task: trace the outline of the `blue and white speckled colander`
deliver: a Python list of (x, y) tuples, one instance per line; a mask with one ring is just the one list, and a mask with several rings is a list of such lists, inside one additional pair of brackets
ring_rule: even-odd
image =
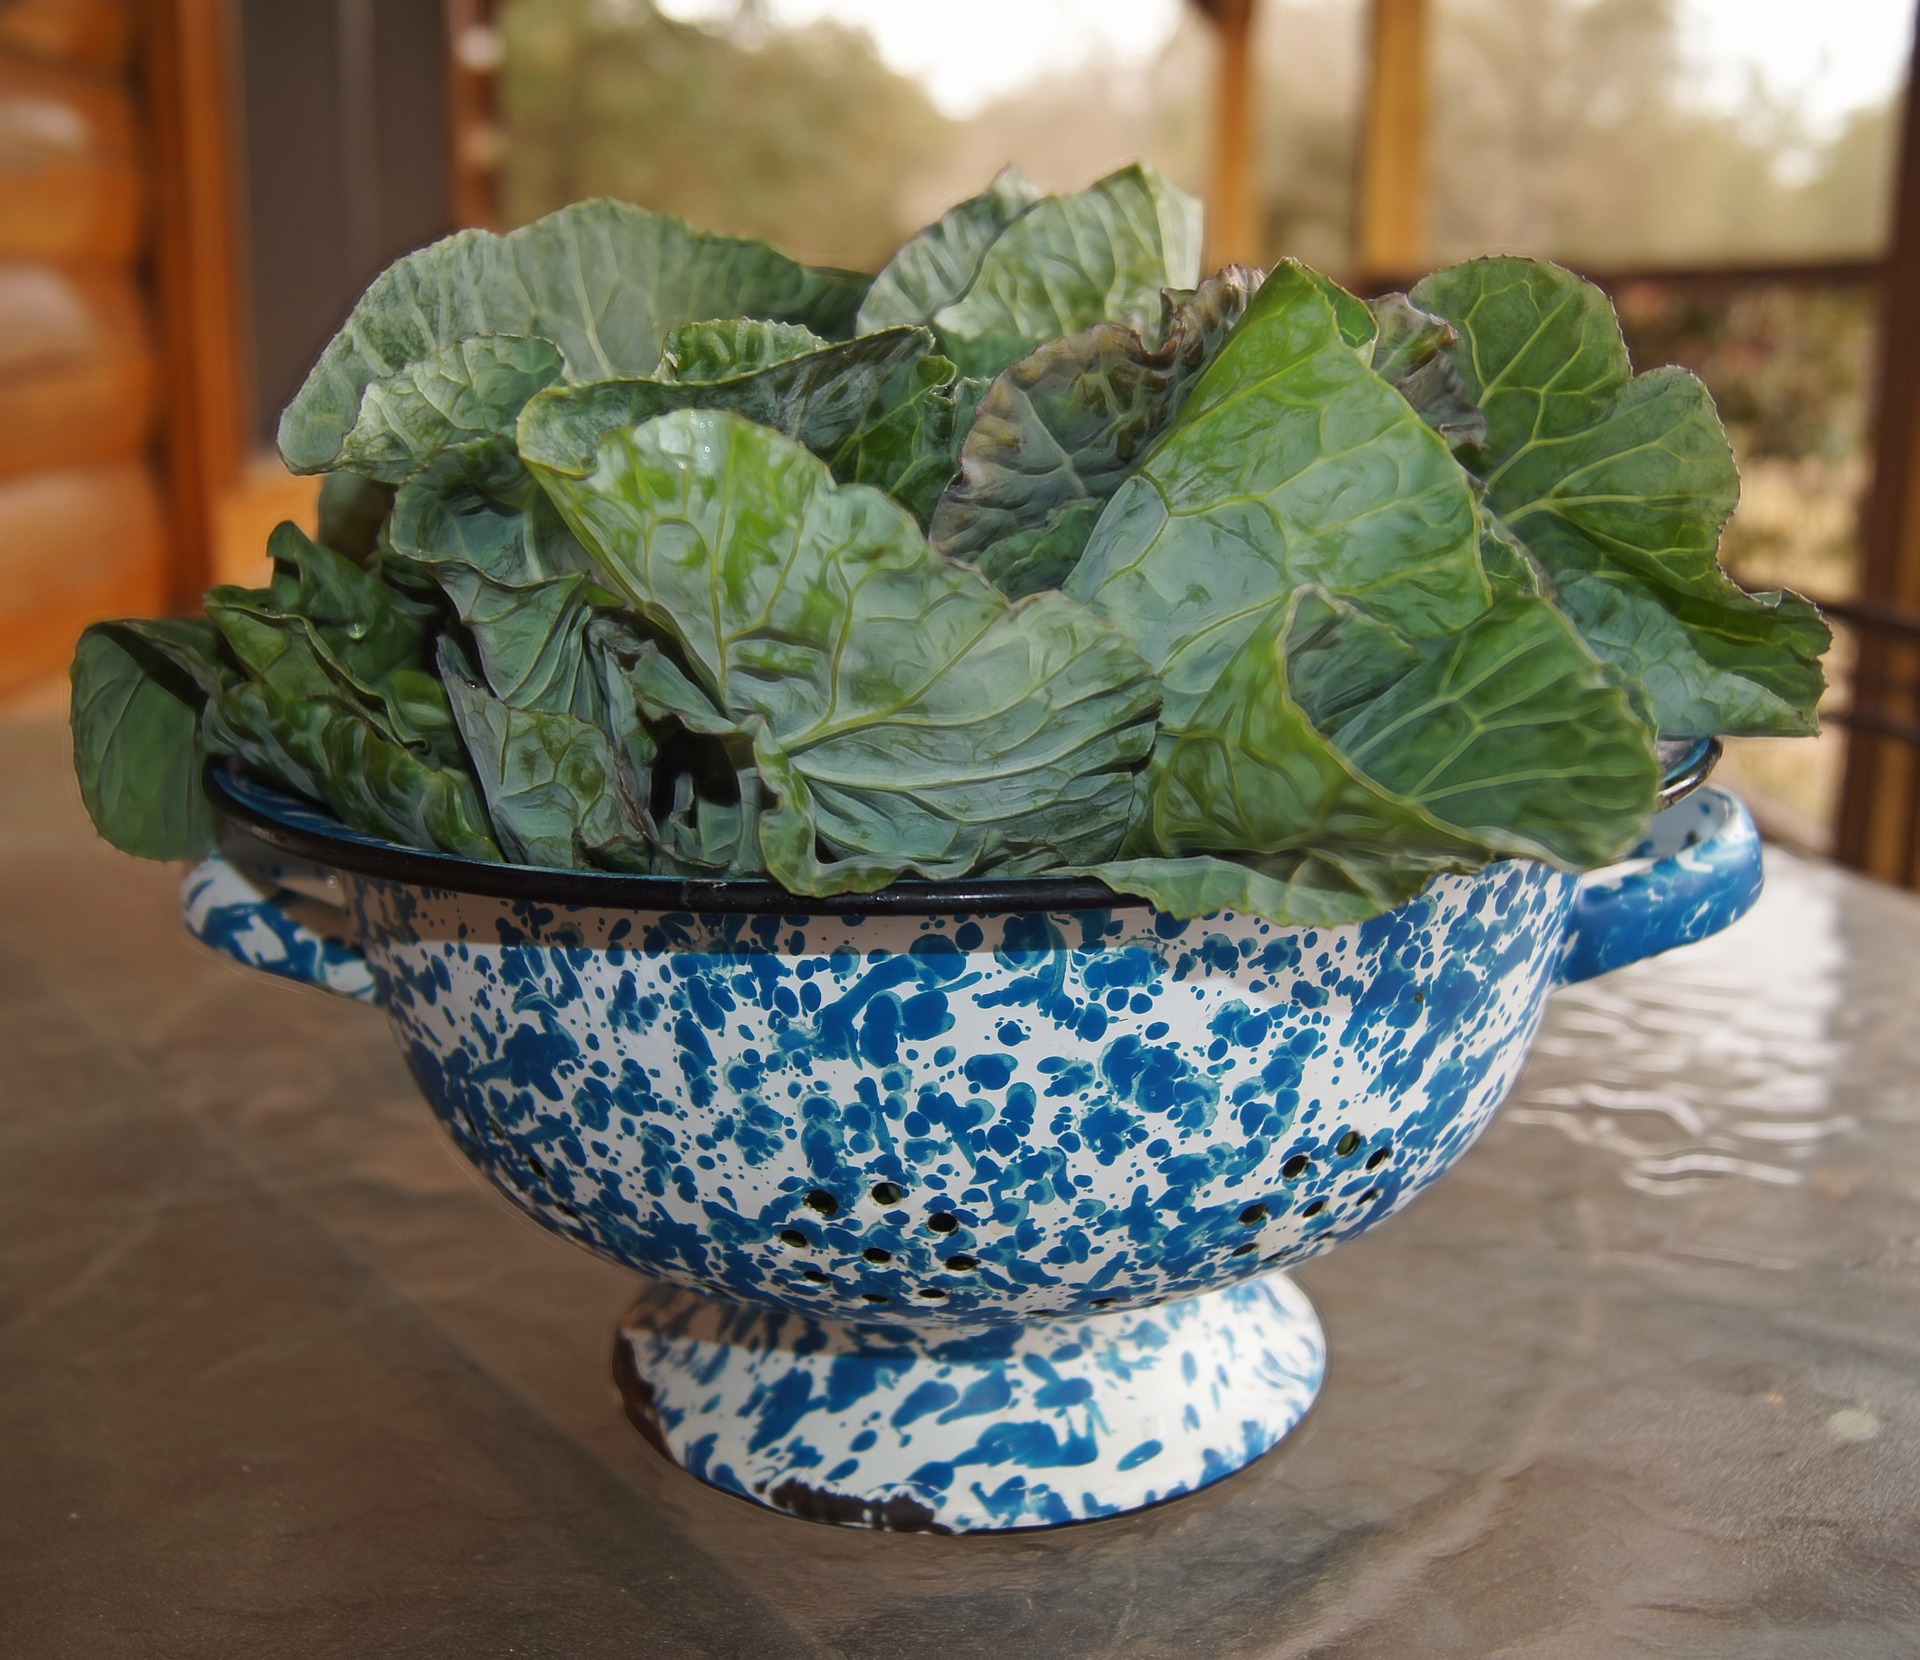
[[(1325, 1348), (1314, 1310), (1281, 1270), (1381, 1221), (1437, 1177), (1482, 1131), (1521, 1067), (1552, 987), (1712, 933), (1741, 915), (1760, 889), (1759, 841), (1740, 803), (1709, 788), (1664, 811), (1635, 859), (1581, 878), (1520, 860), (1437, 881), (1415, 901), (1359, 927), (1288, 929), (1229, 913), (1185, 923), (1082, 882), (903, 885), (883, 895), (806, 902), (767, 887), (491, 866), (373, 843), (278, 793), (216, 775), (228, 847), (191, 873), (182, 896), (190, 930), (247, 965), (382, 1005), (423, 1092), (463, 1153), (539, 1223), (649, 1278), (616, 1343), (616, 1367), (632, 1419), (665, 1455), (712, 1485), (794, 1515), (878, 1527), (971, 1531), (1051, 1525), (1109, 1515), (1196, 1490), (1258, 1457), (1297, 1424), (1321, 1384)], [(345, 912), (310, 903), (319, 878)]]

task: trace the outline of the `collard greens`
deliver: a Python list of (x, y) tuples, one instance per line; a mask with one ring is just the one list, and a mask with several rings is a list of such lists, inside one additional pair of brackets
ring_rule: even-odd
[(144, 857), (196, 857), (214, 836), (199, 771), (211, 756), (310, 798), (364, 832), (474, 858), (667, 875), (770, 877), (801, 896), (872, 890), (896, 879), (1091, 873), (1185, 917), (1240, 908), (1289, 924), (1361, 920), (1405, 901), (1436, 875), (1515, 855), (1588, 868), (1626, 852), (1654, 808), (1657, 737), (1811, 731), (1827, 630), (1804, 599), (1741, 591), (1715, 559), (1738, 481), (1706, 391), (1678, 369), (1633, 375), (1608, 301), (1564, 270), (1520, 259), (1475, 261), (1369, 302), (1295, 262), (1200, 277), (1198, 205), (1142, 167), (1049, 197), (1012, 169), (907, 242), (875, 279), (803, 266), (770, 248), (609, 201), (580, 204), (505, 236), (468, 231), (405, 258), (372, 285), (281, 420), (288, 464), (325, 473), (318, 540), (282, 526), (264, 589), (215, 588), (200, 619), (96, 625), (74, 660), (74, 752), (85, 805), (109, 840)]

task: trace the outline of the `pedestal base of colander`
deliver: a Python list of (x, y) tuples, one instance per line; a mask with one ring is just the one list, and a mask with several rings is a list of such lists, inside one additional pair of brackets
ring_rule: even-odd
[(967, 1330), (908, 1324), (847, 1324), (725, 1303), (672, 1287), (650, 1286), (622, 1323), (615, 1344), (615, 1370), (631, 1420), (666, 1457), (710, 1485), (775, 1510), (817, 1521), (895, 1531), (978, 1532), (1054, 1526), (1111, 1516), (1196, 1491), (1268, 1452), (1301, 1419), (1321, 1385), (1325, 1351), (1320, 1323), (1305, 1295), (1280, 1272), (1250, 1282), (1138, 1310)]

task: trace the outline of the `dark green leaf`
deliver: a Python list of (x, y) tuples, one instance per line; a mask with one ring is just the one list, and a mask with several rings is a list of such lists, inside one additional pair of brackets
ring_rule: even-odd
[(605, 684), (609, 726), (634, 796), (642, 800), (642, 819), (651, 850), (652, 868), (662, 874), (718, 876), (764, 875), (757, 832), (764, 791), (752, 758), (751, 743), (677, 667), (654, 642), (623, 622), (604, 617), (591, 625), (588, 642)]
[(380, 533), (395, 500), (394, 487), (350, 473), (336, 472), (323, 476), (318, 497), (318, 540), (362, 568), (373, 562), (380, 543)]
[(601, 593), (594, 582), (592, 562), (503, 440), (446, 451), (399, 493), (389, 533), (393, 554), (437, 581), (471, 635), (488, 686), (496, 696), (517, 707), (569, 713), (593, 720), (602, 712), (599, 680), (583, 648), (583, 635)]
[(502, 850), (516, 861), (555, 869), (614, 862), (645, 870), (650, 866), (640, 804), (632, 796), (612, 738), (602, 727), (567, 712), (510, 707), (474, 682), (456, 659), (442, 649), (442, 676)]
[(1162, 289), (1192, 287), (1199, 278), (1201, 206), (1149, 169), (1135, 165), (1110, 175), (1078, 194), (1048, 197), (1017, 218), (991, 243), (965, 295), (939, 309), (932, 321), (943, 351), (969, 375), (993, 375), (1041, 345), (1104, 321), (1124, 324), (1145, 335), (1159, 324)]
[(290, 523), (275, 530), (269, 546), (277, 571), (272, 585), (262, 590), (220, 585), (207, 593), (207, 613), (248, 675), (271, 682), (286, 697), (341, 698), (361, 705), (386, 739), (415, 748), (442, 763), (456, 763), (460, 752), (450, 713), (430, 674), (430, 641), (437, 613), (385, 582), (377, 570), (363, 570), (332, 550), (311, 540)]
[(992, 545), (976, 560), (983, 572), (1000, 591), (1014, 599), (1063, 586), (1080, 560), (1105, 504), (1100, 500), (1076, 500), (1054, 509), (1038, 527), (1019, 530)]
[(1102, 880), (1118, 892), (1141, 897), (1174, 917), (1195, 919), (1227, 912), (1256, 916), (1280, 926), (1336, 926), (1366, 921), (1402, 904), (1419, 893), (1436, 872), (1431, 865), (1409, 860), (1405, 865), (1364, 855), (1337, 858), (1307, 852), (1279, 854), (1259, 859), (1197, 854), (1175, 857), (1137, 857), (1102, 862), (1075, 872)]
[(1416, 308), (1404, 295), (1395, 292), (1370, 302), (1379, 330), (1372, 343), (1371, 362), (1375, 372), (1395, 387), (1429, 426), (1436, 430), (1455, 452), (1483, 445), (1488, 434), (1486, 416), (1474, 403), (1452, 354), (1460, 336), (1450, 323)]
[(1633, 377), (1612, 307), (1602, 292), (1556, 266), (1519, 259), (1489, 259), (1452, 267), (1416, 286), (1413, 303), (1452, 322), (1463, 336), (1454, 354), (1469, 394), (1485, 413), (1489, 434), (1478, 457), (1492, 511), (1546, 571), (1562, 606), (1597, 652), (1645, 689), (1662, 737), (1702, 736), (1717, 732), (1794, 734), (1814, 731), (1828, 631), (1811, 605), (1792, 593), (1745, 594), (1721, 571), (1715, 555), (1739, 486), (1727, 440), (1703, 385), (1672, 367)]
[(213, 845), (215, 820), (201, 788), (202, 753), (197, 738), (201, 707), (232, 673), (222, 665), (217, 632), (203, 619), (172, 621), (136, 621), (95, 624), (81, 636), (72, 669), (72, 733), (75, 770), (84, 804), (99, 834), (124, 852), (156, 860), (202, 857)]
[(877, 413), (825, 456), (837, 481), (867, 484), (883, 490), (925, 525), (955, 472), (959, 451), (989, 382), (957, 375), (947, 359), (929, 355), (900, 373), (883, 393)]
[(348, 826), (411, 846), (433, 848), (469, 858), (500, 859), (479, 794), (463, 764), (438, 763), (388, 739), (364, 708), (335, 696), (305, 696), (264, 680), (235, 684), (213, 701), (206, 713), (208, 744), (218, 752), (236, 755), (274, 781), (326, 805)]
[[(1151, 346), (1135, 329), (1107, 322), (1042, 346), (998, 376), (980, 404), (959, 456), (959, 477), (945, 489), (928, 531), (934, 546), (951, 557), (973, 560), (1004, 591), (1015, 596), (1059, 582), (1074, 561), (1066, 553), (1060, 513), (1073, 504), (1103, 504), (1136, 467), (1178, 412), (1188, 392), (1246, 310), (1264, 273), (1231, 266), (1186, 297), (1171, 295), (1159, 346)], [(1034, 560), (1032, 544), (1051, 525), (1046, 559)], [(1085, 528), (1092, 526), (1084, 512), (1063, 522)]]
[[(1162, 742), (1144, 784), (1144, 814), (1130, 837), (1129, 852), (1145, 859), (1201, 852), (1259, 864), (1258, 880), (1282, 887), (1237, 895), (1234, 905), (1286, 903), (1285, 913), (1261, 910), (1271, 921), (1333, 923), (1400, 904), (1441, 871), (1474, 869), (1491, 857), (1522, 854), (1576, 867), (1608, 862), (1632, 847), (1651, 811), (1658, 774), (1650, 732), (1565, 620), (1541, 598), (1502, 598), (1457, 635), (1417, 644), (1347, 604), (1309, 587), (1247, 639), (1181, 733)], [(1210, 897), (1229, 872), (1149, 870), (1156, 882), (1197, 882)], [(1141, 875), (1101, 872), (1112, 882)]]

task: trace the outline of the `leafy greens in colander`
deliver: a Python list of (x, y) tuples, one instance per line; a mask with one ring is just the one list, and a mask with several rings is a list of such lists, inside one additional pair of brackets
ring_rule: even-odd
[(1549, 263), (1480, 259), (1369, 303), (1295, 262), (1200, 278), (1197, 204), (1138, 166), (1074, 195), (1046, 196), (1013, 171), (909, 241), (876, 278), (806, 267), (769, 248), (611, 202), (582, 203), (503, 237), (470, 230), (401, 260), (371, 287), (281, 420), (281, 449), (295, 470), (325, 473), (318, 539), (281, 527), (266, 589), (214, 588), (196, 620), (99, 624), (82, 638), (73, 671), (75, 760), (86, 805), (108, 840), (150, 858), (196, 857), (214, 833), (198, 772), (212, 755), (322, 804), (360, 831), (469, 857), (667, 875), (769, 877), (801, 896), (872, 890), (898, 878), (1091, 874), (1185, 917), (1238, 908), (1287, 924), (1360, 920), (1407, 900), (1435, 875), (1517, 855), (1582, 869), (1622, 856), (1654, 810), (1657, 738), (1813, 731), (1827, 630), (1804, 599), (1740, 590), (1715, 557), (1738, 479), (1706, 390), (1677, 368), (1634, 376), (1606, 297)]

